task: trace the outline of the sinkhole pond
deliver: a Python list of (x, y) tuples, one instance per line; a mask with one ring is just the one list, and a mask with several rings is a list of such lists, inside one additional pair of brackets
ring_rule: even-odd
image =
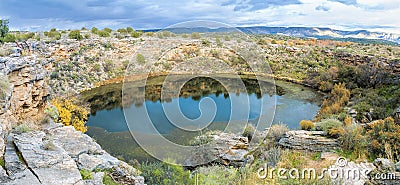
[[(298, 129), (300, 121), (304, 119), (313, 119), (320, 108), (324, 95), (314, 90), (300, 85), (282, 81), (269, 82), (265, 81), (258, 81), (254, 78), (243, 76), (239, 79), (228, 76), (220, 76), (223, 82), (207, 77), (188, 77), (184, 75), (175, 75), (165, 84), (165, 76), (150, 77), (146, 81), (146, 85), (133, 81), (125, 84), (117, 83), (106, 85), (83, 92), (81, 98), (90, 104), (91, 114), (87, 122), (88, 129), (87, 134), (93, 138), (108, 152), (125, 160), (151, 161), (156, 160), (146, 153), (135, 141), (131, 134), (133, 132), (145, 137), (151, 137), (155, 130), (160, 134), (172, 142), (183, 145), (189, 145), (191, 140), (196, 136), (200, 135), (208, 130), (226, 130), (228, 122), (239, 125), (252, 124), (261, 131), (272, 124), (285, 124), (291, 129)], [(167, 87), (179, 87), (178, 93), (160, 93)], [(152, 127), (148, 126), (147, 122), (152, 122)], [(241, 82), (246, 89), (240, 87)]]

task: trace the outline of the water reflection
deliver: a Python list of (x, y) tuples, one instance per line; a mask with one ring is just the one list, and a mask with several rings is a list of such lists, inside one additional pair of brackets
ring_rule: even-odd
[[(242, 78), (246, 88), (246, 93), (236, 89), (238, 79), (226, 79), (230, 82), (226, 88), (217, 81), (210, 78), (202, 77), (194, 78), (183, 85), (177, 97), (172, 94), (164, 94), (165, 98), (162, 102), (160, 93), (163, 86), (172, 86), (181, 83), (182, 78), (178, 75), (168, 84), (161, 84), (166, 77), (160, 76), (149, 79), (146, 87), (141, 86), (134, 82), (125, 84), (130, 96), (122, 95), (122, 84), (112, 84), (104, 86), (82, 93), (83, 99), (91, 104), (91, 115), (87, 123), (89, 127), (88, 134), (93, 137), (109, 152), (116, 155), (120, 155), (127, 160), (131, 159), (148, 160), (152, 158), (143, 152), (130, 135), (122, 109), (125, 108), (128, 120), (133, 119), (138, 123), (146, 121), (144, 112), (146, 108), (150, 118), (157, 130), (171, 141), (181, 144), (187, 144), (192, 137), (200, 134), (202, 132), (192, 132), (179, 129), (169, 121), (164, 113), (163, 108), (172, 109), (174, 104), (178, 104), (181, 111), (189, 119), (199, 118), (202, 110), (204, 114), (211, 114), (213, 110), (211, 102), (215, 103), (216, 111), (211, 124), (200, 121), (196, 122), (185, 122), (185, 128), (192, 128), (196, 129), (206, 127), (202, 131), (215, 129), (224, 130), (227, 120), (232, 119), (238, 124), (246, 124), (248, 119), (250, 123), (256, 124), (263, 113), (271, 112), (268, 108), (274, 107), (273, 103), (277, 100), (276, 111), (273, 123), (285, 123), (292, 129), (297, 129), (299, 121), (303, 119), (312, 119), (318, 110), (322, 99), (322, 95), (310, 89), (290, 83), (278, 81), (276, 85), (276, 93), (269, 82), (262, 82), (261, 87), (266, 88), (261, 91), (259, 83), (251, 78)], [(250, 101), (250, 114), (240, 112), (241, 106), (231, 107), (232, 100), (236, 103)], [(151, 133), (150, 128), (140, 124), (128, 126), (136, 133), (144, 134)], [(267, 109), (262, 113), (261, 109), (262, 102)], [(146, 94), (134, 93), (144, 89)], [(175, 121), (183, 122), (178, 116)], [(200, 102), (208, 99), (213, 101)], [(235, 114), (231, 115), (232, 110)], [(229, 93), (226, 89), (230, 89)]]

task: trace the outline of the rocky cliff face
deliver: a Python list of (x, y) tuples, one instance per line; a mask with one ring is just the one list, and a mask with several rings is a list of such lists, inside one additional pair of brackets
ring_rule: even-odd
[[(106, 152), (91, 138), (85, 134), (75, 130), (72, 126), (63, 127), (59, 125), (52, 123), (42, 130), (22, 133), (12, 133), (8, 135), (6, 143), (6, 151), (4, 155), (5, 169), (0, 166), (0, 184), (46, 184), (50, 185), (57, 184), (64, 184), (89, 185), (96, 184), (101, 185), (104, 177), (105, 173), (123, 184), (144, 184), (144, 178), (138, 175), (138, 171), (134, 168), (112, 156)], [(84, 169), (90, 171), (96, 170), (96, 172), (92, 172), (92, 178), (87, 179), (83, 179), (80, 173)], [(106, 173), (111, 170), (113, 173)]]
[(48, 69), (52, 68), (52, 59), (37, 59), (36, 56), (30, 56), (28, 57), (0, 57), (0, 72), (8, 76), (8, 78), (10, 89), (6, 98), (5, 105), (2, 106), (0, 110), (0, 123), (2, 124), (3, 130), (9, 130), (20, 122), (31, 120), (29, 121), (37, 120), (41, 116), (40, 113), (44, 106), (45, 100), (49, 97), (50, 88), (46, 82), (48, 74)]

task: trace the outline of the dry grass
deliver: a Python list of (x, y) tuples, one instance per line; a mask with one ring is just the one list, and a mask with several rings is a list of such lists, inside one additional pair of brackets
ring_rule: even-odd
[(303, 130), (310, 130), (314, 128), (315, 126), (313, 122), (308, 120), (303, 120), (298, 124), (300, 124), (300, 128)]

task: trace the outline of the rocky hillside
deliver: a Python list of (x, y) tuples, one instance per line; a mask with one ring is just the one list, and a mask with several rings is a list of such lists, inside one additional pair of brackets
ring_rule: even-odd
[(49, 120), (43, 121), (44, 110), (51, 91), (49, 85), (49, 75), (52, 70), (53, 58), (30, 56), (22, 56), (0, 57), (0, 74), (8, 78), (2, 80), (3, 87), (1, 93), (5, 95), (1, 102), (0, 117), (0, 184), (46, 184), (50, 185), (57, 184), (102, 184), (106, 181), (115, 181), (122, 184), (144, 184), (144, 178), (139, 176), (139, 172), (134, 168), (110, 155), (88, 136), (76, 130), (71, 126), (63, 127)]

